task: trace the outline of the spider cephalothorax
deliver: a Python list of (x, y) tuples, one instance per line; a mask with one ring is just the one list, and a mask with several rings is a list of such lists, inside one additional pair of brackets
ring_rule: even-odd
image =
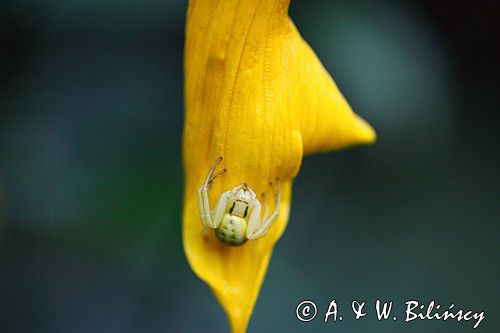
[[(268, 208), (264, 201), (265, 209), (264, 216), (261, 220), (261, 205), (254, 191), (245, 183), (241, 184), (222, 194), (214, 210), (211, 210), (208, 195), (209, 185), (217, 176), (225, 172), (225, 169), (218, 172), (214, 173), (215, 168), (221, 161), (223, 157), (219, 157), (210, 169), (206, 179), (198, 191), (198, 203), (201, 220), (204, 226), (214, 229), (217, 238), (228, 245), (237, 246), (244, 244), (248, 239), (253, 240), (264, 236), (269, 230), (275, 221), (278, 215), (280, 200), (280, 191), (279, 180), (276, 178), (276, 189), (275, 193), (276, 201), (276, 207), (272, 214), (268, 216)], [(261, 198), (264, 199), (264, 193)]]

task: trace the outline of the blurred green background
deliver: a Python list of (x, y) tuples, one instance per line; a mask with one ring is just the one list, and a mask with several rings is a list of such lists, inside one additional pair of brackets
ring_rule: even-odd
[[(64, 331), (81, 332), (227, 332), (225, 315), (207, 287), (192, 273), (185, 259), (181, 241), (181, 206), (183, 186), (180, 152), (182, 121), (182, 49), (186, 1), (113, 1), (107, 0), (5, 1), (0, 2), (0, 331), (5, 332)], [(346, 312), (352, 300), (393, 300), (397, 316), (403, 317), (406, 299), (440, 303), (487, 313), (477, 331), (499, 333), (499, 159), (499, 60), (494, 47), (499, 45), (499, 4), (492, 1), (292, 1), (290, 14), (304, 37), (310, 42), (357, 113), (374, 125), (380, 137), (376, 145), (306, 158), (294, 185), (293, 205), (288, 229), (277, 245), (248, 332), (470, 332), (474, 323), (450, 321), (378, 322), (372, 312), (359, 322), (346, 313), (344, 322), (324, 324), (321, 317), (308, 324), (297, 321), (294, 308), (303, 299), (314, 299), (323, 313), (334, 298)]]

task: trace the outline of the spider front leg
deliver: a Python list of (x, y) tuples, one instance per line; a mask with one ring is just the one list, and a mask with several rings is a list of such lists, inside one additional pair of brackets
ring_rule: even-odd
[(209, 200), (208, 193), (209, 187), (212, 181), (218, 176), (226, 171), (226, 169), (221, 170), (215, 173), (214, 172), (216, 166), (222, 161), (222, 157), (219, 157), (211, 167), (209, 171), (205, 181), (202, 185), (197, 191), (198, 201), (198, 207), (202, 224), (206, 227), (217, 228), (221, 220), (226, 208), (227, 204), (227, 200), (230, 195), (229, 191), (224, 193), (221, 197), (216, 207), (214, 216), (212, 216)]
[(273, 212), (270, 216), (266, 218), (267, 212), (264, 217), (264, 221), (260, 224), (260, 210), (261, 206), (259, 202), (256, 200), (257, 203), (250, 216), (249, 221), (247, 233), (247, 238), (253, 240), (259, 238), (263, 236), (267, 233), (274, 223), (279, 213), (280, 201), (281, 195), (281, 191), (279, 179), (276, 179), (276, 190), (275, 194), (276, 202), (275, 210)]
[(260, 223), (261, 215), (261, 206), (260, 202), (256, 199), (252, 202), (251, 208), (250, 206), (250, 216), (249, 216), (247, 229), (246, 236), (247, 239), (255, 239), (253, 237)]

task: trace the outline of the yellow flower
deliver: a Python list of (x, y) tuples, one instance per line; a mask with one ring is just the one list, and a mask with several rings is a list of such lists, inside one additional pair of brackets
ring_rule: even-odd
[[(301, 37), (288, 16), (289, 0), (191, 0), (188, 6), (185, 49), (185, 120), (183, 138), (183, 158), (185, 174), (185, 190), (183, 220), (183, 244), (189, 263), (196, 274), (210, 286), (228, 316), (232, 332), (245, 331), (266, 272), (273, 247), (286, 227), (290, 208), (292, 179), (297, 175), (304, 154), (343, 148), (349, 145), (370, 143), (375, 140), (375, 132), (368, 124), (354, 113), (314, 53)], [(219, 156), (224, 157), (221, 166), (228, 170), (214, 181), (210, 193), (211, 207), (215, 204), (222, 193), (245, 181), (258, 193), (273, 193), (268, 181), (280, 178), (282, 196), (278, 219), (267, 235), (238, 247), (227, 246), (217, 239), (212, 229), (204, 236), (197, 204), (197, 190), (203, 182), (210, 167)], [(272, 195), (267, 195), (269, 207), (274, 208)]]

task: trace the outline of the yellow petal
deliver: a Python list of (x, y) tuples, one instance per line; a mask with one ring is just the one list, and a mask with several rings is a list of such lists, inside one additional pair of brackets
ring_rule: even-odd
[[(232, 332), (245, 332), (269, 262), (273, 247), (285, 229), (290, 209), (292, 179), (298, 174), (304, 153), (342, 148), (348, 145), (373, 142), (376, 134), (369, 125), (351, 111), (350, 107), (311, 49), (302, 39), (288, 16), (288, 0), (190, 0), (186, 28), (185, 59), (185, 120), (183, 138), (183, 155), (185, 174), (185, 190), (183, 220), (183, 243), (188, 260), (195, 273), (209, 285), (227, 313)], [(267, 235), (257, 241), (249, 241), (239, 247), (228, 247), (215, 238), (212, 230), (204, 237), (197, 207), (196, 192), (203, 182), (210, 167), (219, 155), (224, 158), (221, 164), (228, 172), (215, 180), (209, 194), (212, 208), (222, 193), (245, 181), (258, 193), (267, 192), (268, 205), (273, 208), (272, 189), (267, 182), (280, 178), (282, 186), (282, 198), (278, 220)]]

